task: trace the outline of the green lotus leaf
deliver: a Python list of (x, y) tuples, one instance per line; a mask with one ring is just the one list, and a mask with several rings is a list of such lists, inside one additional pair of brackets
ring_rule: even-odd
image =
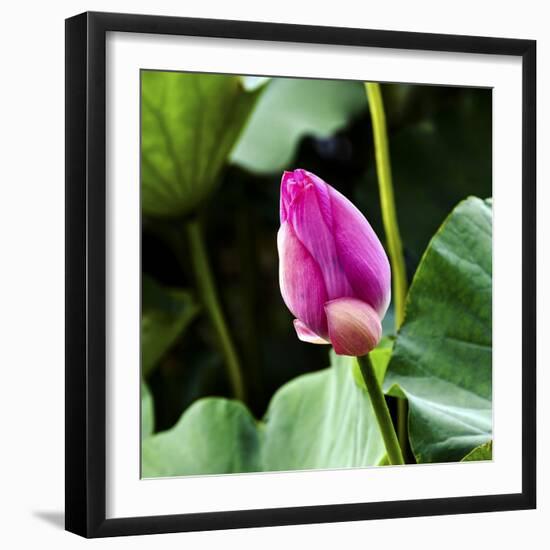
[(338, 357), (333, 354), (333, 364), (330, 368), (301, 376), (284, 385), (274, 396), (263, 421), (256, 421), (245, 406), (237, 401), (219, 398), (207, 398), (196, 401), (182, 416), (173, 428), (145, 439), (142, 448), (142, 476), (148, 477), (268, 471), (281, 471), (326, 468), (363, 467), (377, 465), (384, 459), (385, 451), (368, 394), (355, 383), (352, 371), (352, 358)]
[(143, 213), (154, 216), (180, 216), (191, 212), (207, 198), (219, 182), (220, 173), (262, 90), (263, 85), (247, 91), (241, 77), (232, 76), (144, 70), (141, 74), (141, 196)]
[(301, 139), (305, 136), (327, 137), (344, 127), (356, 115), (368, 107), (362, 83), (348, 81), (276, 78), (272, 80), (257, 104), (248, 124), (231, 156), (232, 162), (254, 173), (272, 173), (288, 169)]
[(409, 403), (409, 430), (411, 446), (418, 462), (440, 462), (460, 460), (474, 448), (492, 439), (492, 208), (490, 202), (471, 197), (459, 204), (448, 217), (431, 241), (421, 261), (408, 294), (405, 320), (397, 336), (384, 383), (385, 391), (391, 395), (408, 398)]

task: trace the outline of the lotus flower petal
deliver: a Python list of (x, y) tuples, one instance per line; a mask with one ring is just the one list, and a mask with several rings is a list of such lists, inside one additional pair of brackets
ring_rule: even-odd
[(324, 305), (328, 298), (321, 270), (313, 257), (296, 236), (292, 227), (289, 223), (285, 221), (279, 229), (277, 240), (279, 256), (279, 282), (282, 296), (285, 303), (294, 316), (299, 319), (313, 332), (321, 337), (328, 336), (326, 318), (324, 311)]
[(381, 320), (385, 314), (388, 307), (391, 295), (391, 273), (388, 258), (377, 236), (364, 216), (350, 201), (333, 188), (329, 188), (331, 200), (333, 221), (333, 234), (338, 252), (340, 262), (353, 289), (353, 295), (371, 305), (377, 312)]
[(308, 185), (313, 185), (318, 195), (319, 203), (321, 212), (328, 226), (332, 226), (330, 206), (329, 186), (320, 178), (314, 174), (302, 169), (297, 169), (291, 172), (287, 171), (284, 172), (281, 180), (280, 213), (281, 224), (287, 219), (291, 204), (298, 194)]
[[(329, 202), (322, 202), (330, 200), (324, 182), (317, 186), (308, 179), (295, 195), (289, 207), (287, 220), (292, 226), (297, 237), (308, 250), (320, 267), (329, 299), (353, 295), (353, 290), (347, 279), (345, 271), (340, 263), (331, 226), (326, 222), (332, 218)], [(293, 183), (291, 189), (295, 190), (299, 184)]]
[(375, 348), (380, 340), (382, 333), (382, 329), (378, 313), (368, 304), (355, 298), (343, 298), (330, 301), (325, 305), (328, 324), (329, 338), (336, 354), (341, 355), (358, 356), (365, 355)]
[(329, 344), (330, 342), (320, 337), (312, 331), (303, 323), (300, 320), (296, 319), (294, 321), (294, 325), (298, 338), (302, 341), (310, 343), (319, 344)]

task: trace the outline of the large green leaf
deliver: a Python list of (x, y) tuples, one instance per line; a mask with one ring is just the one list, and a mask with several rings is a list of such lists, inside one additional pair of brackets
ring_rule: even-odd
[(351, 358), (333, 357), (333, 367), (301, 376), (283, 386), (274, 396), (263, 421), (257, 422), (240, 402), (218, 398), (208, 398), (197, 401), (186, 411), (173, 429), (145, 439), (142, 448), (142, 476), (148, 477), (259, 471), (294, 470), (324, 468), (363, 467), (380, 464), (385, 455), (385, 450), (367, 393), (356, 384), (353, 378)]
[(171, 430), (154, 435), (142, 442), (142, 477), (165, 477), (183, 475), (212, 474), (259, 471), (259, 449), (262, 436), (253, 417), (241, 402), (219, 398), (204, 398), (195, 402), (182, 416), (179, 422)]
[(352, 372), (353, 358), (333, 355), (333, 368), (302, 376), (288, 383), (276, 393), (268, 409), (266, 417), (265, 438), (263, 449), (262, 465), (264, 470), (290, 470), (324, 468), (360, 467), (377, 465), (385, 456), (385, 449), (367, 392), (356, 385)]
[(162, 288), (151, 278), (144, 275), (142, 281), (142, 304), (141, 339), (142, 376), (148, 375), (167, 350), (172, 346), (177, 338), (195, 317), (199, 309), (189, 292), (182, 290), (167, 290)]
[(251, 171), (258, 173), (270, 173), (288, 168), (300, 139), (306, 135), (325, 137), (344, 127), (352, 117), (367, 107), (363, 86), (361, 82), (280, 78), (271, 81), (253, 113), (248, 124), (231, 156), (233, 162)]
[(470, 197), (456, 207), (433, 238), (419, 266), (408, 295), (405, 321), (398, 334), (385, 380), (385, 388), (390, 394), (408, 398), (410, 407), (409, 426), (411, 446), (418, 462), (435, 462), (460, 460), (475, 447), (491, 440), (492, 426), (492, 210), (490, 202)]
[(220, 172), (250, 113), (262, 88), (247, 91), (239, 77), (233, 76), (154, 71), (142, 71), (141, 82), (141, 175), (142, 209), (144, 213), (159, 216), (183, 215), (191, 211), (212, 192), (218, 181)]
[(483, 461), (492, 460), (492, 441), (479, 446), (474, 449), (463, 458), (461, 462), (478, 461)]

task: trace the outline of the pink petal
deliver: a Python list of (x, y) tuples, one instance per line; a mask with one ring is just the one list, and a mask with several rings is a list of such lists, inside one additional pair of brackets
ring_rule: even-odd
[(371, 305), (377, 312), (382, 319), (389, 304), (391, 293), (391, 274), (389, 262), (383, 247), (375, 233), (362, 213), (345, 197), (333, 188), (329, 187), (332, 209), (333, 233), (340, 263), (353, 290), (353, 296), (357, 297)]
[(310, 343), (319, 344), (329, 344), (330, 342), (320, 337), (312, 331), (303, 323), (298, 319), (294, 319), (294, 325), (298, 338), (302, 341)]
[(328, 185), (320, 178), (314, 174), (302, 169), (297, 169), (293, 171), (284, 171), (281, 179), (280, 200), (280, 220), (282, 224), (288, 217), (290, 206), (300, 192), (307, 186), (313, 184), (318, 194), (319, 202), (322, 215), (325, 217), (325, 221), (330, 228), (332, 224), (330, 209), (330, 199), (328, 191)]
[(320, 212), (327, 227), (331, 229), (333, 225), (332, 218), (331, 198), (330, 197), (329, 190), (330, 186), (319, 177), (312, 173), (304, 170), (299, 169), (294, 172), (301, 173), (302, 177), (307, 180), (308, 183), (313, 185), (315, 189)]
[(287, 195), (292, 195), (292, 199), (287, 208), (287, 221), (291, 223), (297, 237), (315, 259), (321, 270), (329, 299), (354, 295), (338, 256), (331, 226), (332, 215), (327, 185), (317, 177), (302, 170), (295, 170), (293, 178), (289, 178), (286, 190)]
[(293, 184), (294, 179), (293, 172), (284, 171), (281, 181), (280, 194), (280, 221), (282, 225), (285, 222), (288, 216), (288, 209), (290, 204), (292, 200), (289, 187)]
[(353, 298), (343, 298), (327, 302), (325, 306), (328, 324), (329, 338), (337, 355), (361, 356), (369, 353), (379, 343), (382, 333), (382, 329), (380, 319), (377, 313), (369, 304)]
[(277, 238), (279, 257), (279, 281), (282, 297), (290, 311), (317, 335), (323, 337), (328, 335), (324, 306), (328, 298), (321, 271), (316, 261), (296, 236), (290, 224), (286, 222), (280, 226)]

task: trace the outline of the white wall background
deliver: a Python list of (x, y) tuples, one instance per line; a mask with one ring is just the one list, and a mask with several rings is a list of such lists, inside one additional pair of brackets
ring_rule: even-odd
[[(11, 2), (3, 4), (0, 58), (0, 130), (1, 150), (0, 193), (0, 477), (0, 539), (4, 548), (24, 548), (38, 545), (50, 548), (81, 548), (85, 544), (113, 548), (259, 548), (297, 547), (306, 544), (321, 548), (358, 546), (417, 549), (512, 548), (530, 544), (544, 548), (550, 519), (549, 446), (550, 401), (545, 402), (544, 390), (549, 387), (550, 376), (545, 371), (550, 355), (544, 348), (550, 293), (542, 281), (549, 278), (550, 252), (547, 243), (550, 236), (549, 194), (550, 162), (546, 153), (550, 147), (550, 38), (545, 3), (535, 0), (510, 3), (473, 0), (446, 3), (433, 0), (370, 2), (343, 0), (336, 2), (282, 0), (267, 2), (201, 0), (197, 1), (63, 1), (54, 2)], [(538, 39), (538, 138), (539, 286), (538, 290), (539, 386), (539, 509), (534, 511), (303, 526), (126, 538), (86, 542), (62, 530), (63, 495), (64, 285), (64, 18), (89, 9), (97, 10), (434, 32)]]

